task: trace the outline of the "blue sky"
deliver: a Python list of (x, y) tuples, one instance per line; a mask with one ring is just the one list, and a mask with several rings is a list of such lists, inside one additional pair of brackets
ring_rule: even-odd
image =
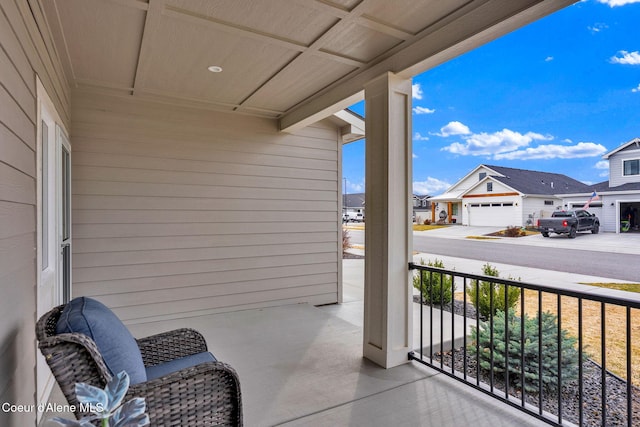
[[(586, 183), (600, 182), (608, 179), (608, 164), (601, 159), (603, 154), (640, 135), (640, 0), (584, 0), (418, 76), (413, 79), (413, 120), (414, 193), (438, 195), (481, 163), (518, 168), (563, 173)], [(344, 146), (343, 172), (349, 193), (364, 192), (364, 140)], [(363, 102), (352, 106), (353, 111), (365, 115)]]

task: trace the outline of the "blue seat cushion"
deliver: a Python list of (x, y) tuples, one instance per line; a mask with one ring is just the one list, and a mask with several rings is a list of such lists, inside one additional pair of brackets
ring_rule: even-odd
[(56, 326), (56, 333), (80, 333), (92, 338), (99, 350), (109, 371), (113, 376), (124, 370), (129, 376), (131, 385), (147, 381), (145, 368), (139, 348), (135, 339), (126, 327), (114, 313), (103, 304), (94, 299), (86, 297), (78, 297), (69, 302), (63, 310)]
[(190, 367), (207, 362), (215, 362), (216, 360), (214, 356), (209, 352), (203, 352), (176, 359), (154, 366), (150, 366), (146, 368), (146, 376), (149, 381), (181, 370)]

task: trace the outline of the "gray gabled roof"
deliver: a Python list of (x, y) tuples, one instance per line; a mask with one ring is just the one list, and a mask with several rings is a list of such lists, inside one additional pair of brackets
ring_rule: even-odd
[(609, 192), (616, 191), (635, 191), (640, 190), (640, 182), (627, 183), (617, 186), (611, 187), (609, 181), (605, 181), (600, 183), (595, 184), (590, 187), (590, 191), (595, 191), (599, 193)]
[(533, 195), (547, 195), (588, 192), (591, 191), (591, 187), (581, 182), (562, 174), (536, 171), (488, 165), (483, 165), (503, 176), (492, 175), (492, 178), (524, 194)]
[(618, 152), (623, 150), (632, 145), (636, 145), (636, 148), (640, 148), (640, 138), (635, 138), (623, 144), (622, 144), (616, 148), (606, 153), (601, 157), (604, 159), (608, 159), (614, 154)]
[(364, 208), (365, 200), (365, 193), (352, 193), (344, 195), (344, 207), (349, 208)]

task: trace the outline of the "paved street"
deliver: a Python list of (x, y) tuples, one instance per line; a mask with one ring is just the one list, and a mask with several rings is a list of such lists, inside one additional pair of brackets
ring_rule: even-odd
[[(540, 235), (517, 238), (503, 238), (487, 240), (479, 240), (469, 237), (482, 236), (498, 229), (489, 227), (474, 227), (453, 226), (440, 229), (414, 233), (414, 250), (421, 253), (533, 268), (610, 278), (640, 283), (640, 234), (626, 234), (602, 233), (595, 235), (588, 233), (579, 233), (575, 239), (569, 239), (564, 236), (554, 236), (545, 239)], [(350, 229), (352, 244), (364, 245), (364, 230)]]

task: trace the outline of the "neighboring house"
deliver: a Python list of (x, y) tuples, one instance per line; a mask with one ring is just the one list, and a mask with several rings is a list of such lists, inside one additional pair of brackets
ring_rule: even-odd
[(597, 215), (600, 219), (602, 231), (616, 232), (625, 231), (637, 231), (640, 227), (640, 220), (638, 216), (640, 212), (640, 138), (634, 138), (602, 156), (609, 161), (609, 180), (591, 186), (587, 191), (576, 194), (567, 194), (561, 195), (565, 207), (582, 207), (595, 191), (599, 198), (594, 202), (590, 203), (589, 210)]
[[(343, 213), (360, 213), (365, 215), (365, 194), (362, 193), (343, 194)], [(414, 222), (417, 218), (421, 218), (422, 220), (431, 218), (431, 205), (429, 200), (430, 196), (426, 195), (417, 195), (413, 194), (413, 214)]]
[(432, 220), (474, 226), (519, 226), (534, 225), (538, 218), (548, 216), (556, 209), (561, 209), (563, 201), (559, 194), (576, 193), (590, 193), (589, 186), (565, 175), (561, 174), (487, 165), (479, 165), (444, 193), (431, 198), (432, 208)]
[(427, 219), (431, 219), (431, 204), (429, 195), (419, 195), (413, 194), (413, 217), (414, 221), (418, 222), (422, 222)]
[(365, 211), (365, 193), (353, 193), (351, 194), (345, 194), (343, 197), (343, 213), (361, 213), (364, 217)]

